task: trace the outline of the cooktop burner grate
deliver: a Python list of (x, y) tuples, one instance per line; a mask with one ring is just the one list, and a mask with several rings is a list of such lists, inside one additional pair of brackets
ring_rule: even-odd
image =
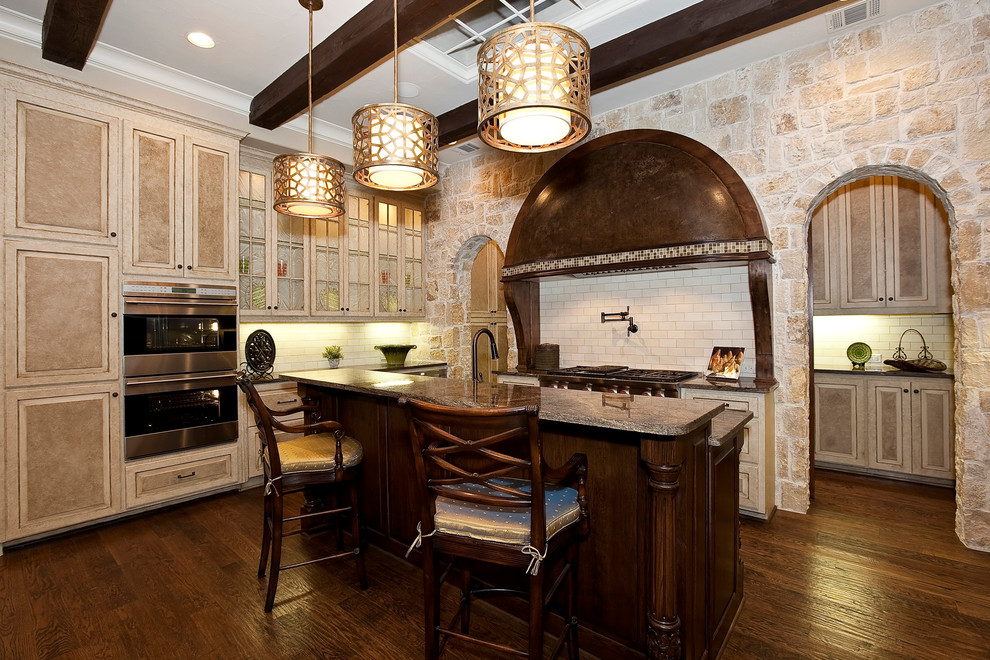
[(583, 376), (622, 380), (648, 381), (659, 383), (675, 383), (698, 376), (698, 372), (670, 370), (642, 369), (630, 369), (624, 366), (610, 365), (603, 365), (599, 366), (578, 366), (548, 371), (548, 375)]

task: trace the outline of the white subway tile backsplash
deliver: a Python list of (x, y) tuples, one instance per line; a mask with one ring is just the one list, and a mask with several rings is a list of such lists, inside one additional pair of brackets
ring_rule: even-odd
[[(851, 366), (845, 352), (851, 343), (861, 341), (870, 345), (874, 355), (881, 355), (884, 360), (892, 357), (905, 330), (912, 328), (920, 331), (935, 359), (941, 360), (952, 368), (954, 360), (954, 329), (951, 314), (935, 314), (931, 315), (890, 315), (814, 316), (814, 361), (818, 368), (846, 368)], [(921, 340), (915, 333), (909, 333), (903, 337), (903, 348), (909, 359), (917, 358), (922, 345)]]
[[(734, 266), (723, 268), (705, 268), (680, 272), (621, 274), (578, 280), (565, 278), (541, 282), (541, 342), (560, 344), (560, 365), (620, 363), (635, 368), (667, 368), (704, 371), (714, 346), (744, 346), (747, 357), (754, 354), (753, 327), (746, 266)], [(601, 323), (601, 313), (625, 312), (627, 305), (641, 331), (627, 336), (626, 325), (620, 322)], [(755, 374), (755, 360), (749, 359), (743, 362), (743, 376)]]
[(244, 362), (244, 343), (252, 331), (263, 328), (271, 334), (276, 346), (274, 373), (290, 371), (326, 368), (327, 362), (321, 356), (323, 347), (329, 345), (341, 345), (344, 355), (339, 366), (343, 367), (370, 364), (384, 363), (383, 354), (373, 347), (382, 344), (413, 344), (418, 346), (407, 355), (410, 360), (428, 358), (428, 326), (422, 323), (268, 323), (242, 322), (239, 327), (240, 336), (239, 361)]

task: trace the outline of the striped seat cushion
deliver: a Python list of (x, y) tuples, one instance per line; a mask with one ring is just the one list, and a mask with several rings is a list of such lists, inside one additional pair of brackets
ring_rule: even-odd
[[(438, 532), (507, 544), (526, 545), (530, 543), (530, 512), (528, 507), (504, 507), (475, 504), (438, 496), (436, 500), (436, 512), (434, 524)], [(562, 529), (578, 521), (580, 514), (577, 491), (572, 488), (547, 484), (545, 490), (547, 536), (548, 540)], [(504, 495), (486, 486), (478, 484), (461, 484), (458, 488), (467, 491), (500, 497)], [(531, 491), (529, 481), (521, 479), (501, 478), (493, 481), (527, 492)]]
[[(282, 473), (327, 470), (335, 470), (334, 456), (336, 449), (336, 440), (330, 432), (292, 437), (280, 440), (278, 444)], [(360, 464), (363, 458), (363, 446), (355, 439), (345, 435), (341, 442), (344, 468), (349, 468)], [(269, 462), (267, 447), (264, 454), (265, 463)]]

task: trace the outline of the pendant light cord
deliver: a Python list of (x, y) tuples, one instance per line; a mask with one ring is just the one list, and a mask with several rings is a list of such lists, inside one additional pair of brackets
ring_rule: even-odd
[(393, 63), (393, 103), (398, 103), (397, 89), (398, 79), (397, 67), (398, 65), (398, 55), (397, 51), (398, 47), (398, 30), (397, 23), (398, 19), (397, 4), (398, 0), (393, 0), (393, 34), (394, 40)]
[(312, 3), (309, 4), (309, 39), (308, 62), (308, 152), (314, 154), (312, 122), (313, 116), (312, 85), (312, 63), (313, 41), (313, 12)]

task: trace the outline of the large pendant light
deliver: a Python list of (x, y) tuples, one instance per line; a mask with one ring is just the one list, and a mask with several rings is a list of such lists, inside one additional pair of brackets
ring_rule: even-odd
[(588, 132), (590, 125), (590, 49), (587, 40), (577, 32), (559, 24), (535, 22), (534, 1), (530, 0), (530, 22), (506, 28), (488, 38), (478, 51), (479, 91), (479, 135), (487, 144), (500, 149), (519, 152), (541, 152), (565, 147), (580, 141)]
[(312, 62), (313, 40), (313, 12), (323, 8), (323, 0), (299, 0), (300, 5), (309, 10), (308, 98), (308, 153), (295, 153), (279, 155), (273, 161), (274, 210), (283, 214), (303, 217), (326, 218), (338, 216), (344, 213), (343, 190), (344, 165), (335, 159), (313, 153), (312, 108)]
[(393, 64), (393, 102), (366, 105), (358, 109), (352, 117), (355, 180), (363, 185), (383, 190), (416, 190), (431, 187), (438, 181), (438, 123), (436, 117), (429, 112), (407, 104), (398, 103), (398, 74), (397, 70), (398, 56), (397, 0), (393, 0), (393, 31), (394, 41)]

